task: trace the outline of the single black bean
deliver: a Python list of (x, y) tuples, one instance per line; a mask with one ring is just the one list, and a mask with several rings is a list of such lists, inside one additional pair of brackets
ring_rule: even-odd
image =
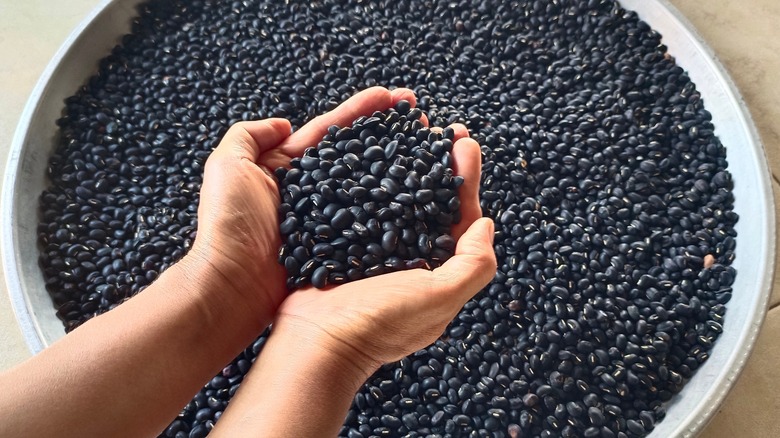
[(384, 233), (382, 237), (382, 244), (381, 242), (382, 247), (386, 253), (391, 253), (395, 250), (398, 243), (398, 234), (394, 231), (391, 230)]
[(346, 228), (351, 225), (354, 219), (351, 213), (346, 209), (341, 208), (333, 216), (330, 222), (331, 226), (336, 229), (342, 229)]
[(285, 219), (280, 225), (280, 232), (286, 235), (292, 233), (298, 225), (298, 220), (295, 216), (290, 216)]
[(329, 273), (327, 268), (320, 266), (312, 272), (311, 281), (313, 286), (319, 288), (323, 288), (327, 283)]
[(382, 147), (378, 146), (372, 146), (367, 148), (364, 153), (364, 157), (368, 160), (372, 161), (376, 161), (385, 158), (385, 151)]

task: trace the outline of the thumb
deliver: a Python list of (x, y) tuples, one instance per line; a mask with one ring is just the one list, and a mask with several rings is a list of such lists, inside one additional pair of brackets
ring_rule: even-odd
[(286, 119), (272, 118), (256, 121), (243, 121), (232, 125), (212, 154), (213, 161), (238, 158), (247, 159), (255, 163), (262, 154), (276, 147), (290, 135), (290, 124)]
[(497, 265), (495, 254), (493, 248), (494, 224), (491, 218), (481, 218), (474, 221), (471, 225), (459, 239), (456, 248), (455, 255), (441, 266), (432, 272), (434, 285), (433, 289), (449, 297), (455, 296), (465, 302), (490, 282), (496, 273)]

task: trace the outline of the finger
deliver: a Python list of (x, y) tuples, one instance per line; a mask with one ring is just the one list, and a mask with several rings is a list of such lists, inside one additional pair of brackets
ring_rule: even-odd
[(225, 158), (244, 158), (256, 163), (259, 157), (266, 152), (274, 148), (284, 141), (290, 134), (290, 124), (286, 119), (273, 118), (264, 120), (239, 122), (231, 126), (209, 159), (213, 161)]
[(338, 287), (338, 289), (350, 293), (369, 291), (377, 291), (383, 293), (400, 293), (407, 302), (425, 309), (436, 309), (444, 302), (453, 304), (446, 313), (455, 312), (470, 298), (488, 283), (496, 273), (496, 259), (493, 247), (494, 225), (490, 218), (481, 218), (473, 224), (459, 240), (456, 247), (455, 255), (437, 269), (430, 271), (423, 269), (415, 269), (395, 272), (372, 277)]
[[(327, 133), (328, 128), (333, 125), (340, 126), (349, 126), (357, 117), (370, 115), (376, 111), (384, 111), (394, 106), (402, 100), (408, 100), (413, 108), (416, 104), (416, 97), (412, 90), (405, 88), (398, 88), (390, 91), (382, 87), (373, 87), (360, 92), (340, 105), (335, 109), (312, 120), (297, 131), (280, 147), (281, 152), (290, 157), (300, 156), (307, 147), (315, 146)], [(427, 126), (427, 118), (424, 114), (421, 119), (422, 123)]]
[(454, 130), (454, 137), (453, 142), (456, 142), (462, 138), (466, 138), (470, 136), (469, 132), (466, 126), (462, 124), (458, 123), (453, 123), (449, 127)]
[(454, 256), (432, 272), (433, 291), (449, 297), (457, 298), (461, 305), (489, 283), (494, 276), (497, 268), (496, 259), (493, 247), (494, 231), (494, 224), (491, 218), (480, 218), (474, 222), (458, 240)]
[(452, 231), (453, 235), (457, 240), (471, 225), (471, 224), (482, 216), (481, 208), (479, 202), (479, 190), (481, 170), (481, 153), (480, 148), (477, 142), (469, 137), (465, 137), (454, 143), (452, 153), (454, 174), (464, 177), (464, 183), (460, 186), (458, 193), (461, 203), (461, 222), (452, 226)]
[(285, 154), (291, 157), (300, 156), (306, 148), (314, 146), (326, 135), (329, 127), (333, 125), (342, 126), (347, 126), (360, 116), (369, 115), (376, 111), (384, 111), (392, 106), (392, 95), (385, 87), (372, 87), (358, 93), (331, 111), (313, 119), (290, 136), (280, 147)]
[[(451, 124), (451, 125), (448, 127), (454, 131), (453, 143), (456, 142), (462, 138), (469, 137), (469, 132), (465, 125), (458, 123)], [(431, 127), (430, 130), (439, 134), (443, 133), (444, 128), (438, 127)]]

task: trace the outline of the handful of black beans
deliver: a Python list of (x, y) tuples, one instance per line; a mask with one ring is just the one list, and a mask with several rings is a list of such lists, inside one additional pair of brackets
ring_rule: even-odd
[[(735, 237), (732, 186), (726, 155), (696, 86), (668, 53), (658, 33), (613, 0), (427, 0), (352, 0), (270, 1), (155, 0), (141, 5), (131, 33), (100, 64), (98, 73), (66, 101), (59, 145), (50, 162), (51, 185), (41, 198), (40, 264), (58, 313), (68, 331), (138, 292), (184, 254), (192, 242), (204, 161), (233, 122), (271, 117), (287, 117), (296, 128), (373, 84), (411, 88), (433, 127), (463, 122), (482, 147), (481, 204), (483, 213), (496, 221), (495, 250), (500, 268), (493, 282), (468, 303), (437, 343), (375, 373), (356, 396), (340, 434), (352, 438), (375, 436), (530, 437), (640, 437), (648, 434), (665, 415), (665, 406), (705, 360), (724, 327), (726, 304), (733, 294)], [(266, 341), (263, 334), (199, 392), (161, 436), (203, 438), (213, 426)]]
[(448, 128), (439, 133), (430, 130), (419, 121), (423, 111), (411, 108), (408, 101), (401, 101), (392, 109), (355, 120), (351, 127), (332, 126), (319, 144), (306, 150), (303, 157), (292, 159), (290, 171), (280, 167), (276, 172), (279, 179), (282, 245), (279, 260), (288, 272), (288, 288), (293, 290), (310, 283), (317, 288), (404, 269), (437, 267), (453, 255), (455, 240), (448, 234), (451, 224), (460, 222), (460, 202), (456, 188), (464, 182), (462, 177), (453, 175), (452, 164), (453, 130)]

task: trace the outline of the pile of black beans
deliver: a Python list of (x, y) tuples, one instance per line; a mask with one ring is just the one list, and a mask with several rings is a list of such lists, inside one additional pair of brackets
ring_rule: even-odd
[(401, 101), (393, 109), (358, 118), (350, 127), (333, 126), (319, 144), (306, 150), (302, 157), (291, 160), (291, 169), (279, 168), (276, 172), (279, 183), (282, 244), (279, 260), (286, 268), (288, 289), (293, 290), (309, 284), (318, 288), (405, 269), (438, 267), (453, 255), (456, 241), (449, 233), (451, 224), (460, 222), (460, 200), (457, 189), (463, 182), (463, 177), (454, 175), (452, 168), (453, 128), (447, 128), (440, 133), (432, 131), (421, 123), (422, 111), (412, 107), (408, 101)]
[[(726, 155), (695, 85), (669, 55), (657, 32), (612, 0), (429, 0), (369, 0), (247, 1), (171, 0), (142, 4), (131, 32), (100, 64), (97, 73), (65, 103), (59, 145), (50, 162), (51, 187), (41, 196), (40, 263), (57, 312), (68, 330), (140, 291), (189, 249), (197, 226), (196, 213), (204, 161), (232, 122), (283, 116), (298, 127), (364, 88), (375, 85), (413, 87), (433, 127), (464, 122), (482, 147), (481, 203), (484, 214), (495, 219), (499, 269), (494, 281), (466, 305), (438, 342), (378, 371), (357, 394), (340, 435), (345, 436), (639, 437), (649, 433), (664, 416), (664, 407), (706, 359), (721, 331), (734, 277), (735, 215)], [(204, 387), (162, 435), (174, 437), (204, 437), (219, 417), (265, 340), (264, 335)]]

